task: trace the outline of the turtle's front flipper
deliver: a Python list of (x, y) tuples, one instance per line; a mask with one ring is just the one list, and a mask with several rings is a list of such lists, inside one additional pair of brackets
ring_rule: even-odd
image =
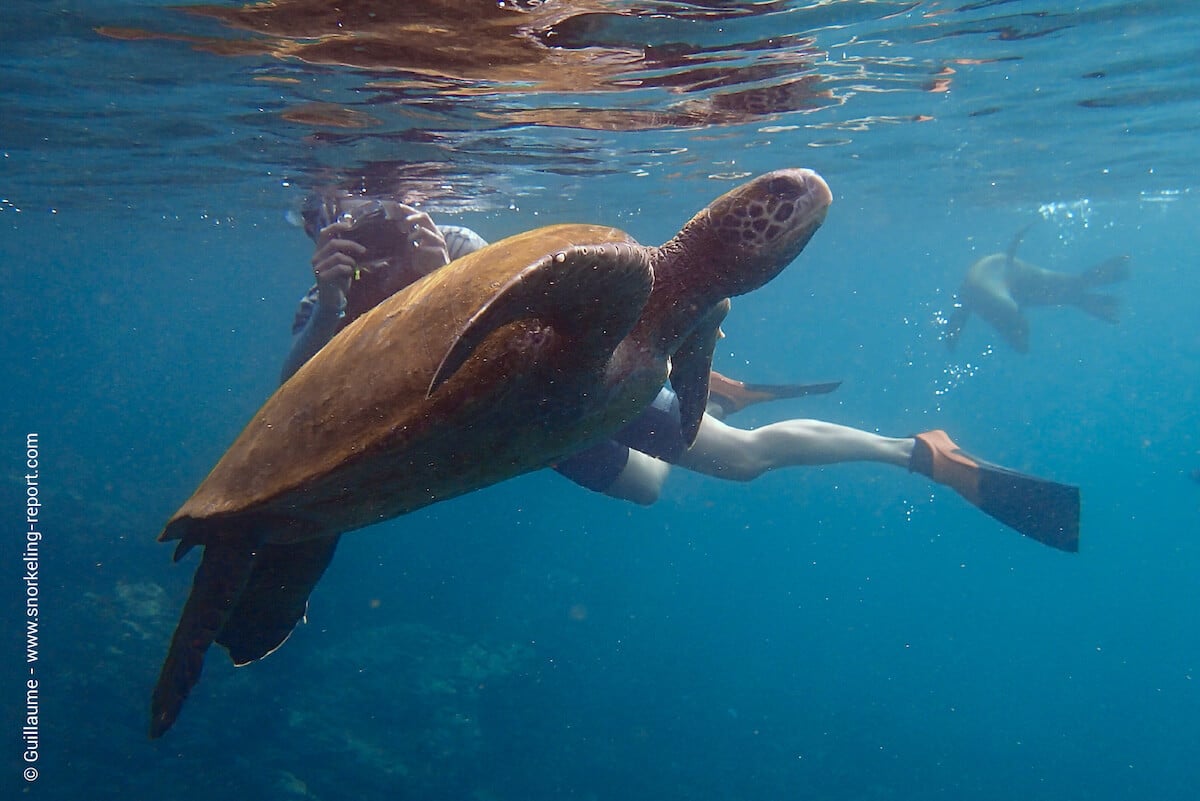
[(158, 738), (174, 723), (191, 689), (199, 680), (206, 651), (225, 623), (252, 571), (256, 544), (248, 538), (231, 537), (225, 540), (206, 544), (201, 562), (194, 577), (192, 589), (182, 613), (152, 696), (150, 738)]
[(635, 244), (610, 242), (598, 245), (570, 247), (549, 255), (523, 270), (501, 287), (464, 323), (432, 378), (428, 392), (429, 397), (463, 364), (490, 333), (517, 320), (537, 317), (573, 339), (586, 336), (591, 344), (590, 351), (596, 353), (611, 352), (636, 323), (650, 294), (654, 277), (645, 249)]
[(266, 544), (260, 550), (255, 560), (253, 570), (242, 593), (216, 637), (216, 642), (227, 648), (234, 665), (242, 666), (269, 655), (286, 641), (306, 611), (309, 596), (333, 557), (340, 535), (287, 544)]
[(671, 358), (670, 382), (679, 399), (682, 435), (689, 448), (694, 443), (708, 402), (710, 373), (715, 345), (720, 336), (720, 324), (730, 310), (731, 304), (729, 299), (724, 299), (712, 307), (699, 321)]

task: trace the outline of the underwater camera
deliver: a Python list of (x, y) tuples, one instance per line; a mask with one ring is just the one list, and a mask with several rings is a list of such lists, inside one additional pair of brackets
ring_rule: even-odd
[(399, 213), (398, 205), (375, 201), (344, 215), (351, 225), (345, 236), (366, 248), (367, 252), (361, 261), (365, 264), (381, 262), (390, 259), (408, 238), (403, 230), (404, 220), (394, 215)]

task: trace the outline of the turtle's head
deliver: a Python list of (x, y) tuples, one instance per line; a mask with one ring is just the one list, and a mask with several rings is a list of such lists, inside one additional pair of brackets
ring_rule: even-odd
[(690, 221), (677, 238), (678, 242), (714, 274), (707, 277), (721, 297), (741, 295), (766, 284), (796, 258), (823, 222), (832, 199), (830, 188), (817, 173), (808, 169), (792, 168), (777, 170), (760, 176), (722, 195)]

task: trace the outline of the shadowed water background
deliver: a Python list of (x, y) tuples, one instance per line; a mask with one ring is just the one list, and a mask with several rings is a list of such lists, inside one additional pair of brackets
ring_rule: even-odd
[[(0, 705), (10, 734), (0, 783), (47, 798), (372, 797), (479, 798), (1187, 799), (1194, 794), (1200, 648), (1195, 607), (1198, 358), (1195, 183), (1200, 15), (1186, 3), (635, 3), (611, 2), (371, 4), (281, 3), (184, 9), (148, 3), (11, 3), (0, 21), (2, 336), (11, 538)], [(876, 464), (784, 470), (742, 486), (673, 471), (659, 504), (644, 510), (588, 493), (549, 473), (531, 475), (346, 537), (299, 630), (277, 655), (236, 672), (215, 652), (178, 725), (160, 742), (145, 740), (148, 696), (196, 562), (174, 565), (154, 537), (276, 385), (295, 303), (310, 283), (311, 244), (289, 220), (310, 188), (339, 180), (403, 191), (442, 221), (469, 225), (491, 239), (555, 221), (605, 222), (660, 243), (706, 202), (746, 177), (787, 164), (818, 169), (836, 194), (828, 219), (799, 260), (764, 290), (735, 302), (715, 366), (750, 381), (845, 380), (836, 394), (752, 408), (732, 421), (744, 426), (807, 415), (900, 436), (939, 426), (980, 457), (1082, 486), (1082, 553), (1069, 557), (1018, 537), (943, 488)], [(1117, 327), (1070, 310), (1034, 310), (1031, 354), (1017, 355), (976, 319), (951, 354), (938, 335), (969, 262), (1002, 249), (1031, 221), (1020, 256), (1071, 273), (1123, 252), (1133, 256)], [(20, 443), (39, 431), (43, 471), (41, 779), (28, 788), (21, 778)]]

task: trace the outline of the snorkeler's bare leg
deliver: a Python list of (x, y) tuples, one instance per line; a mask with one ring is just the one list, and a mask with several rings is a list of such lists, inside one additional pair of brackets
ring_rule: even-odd
[(666, 462), (630, 448), (627, 463), (612, 484), (604, 490), (604, 494), (617, 499), (629, 501), (642, 505), (650, 505), (656, 502), (671, 466)]
[(824, 421), (807, 419), (786, 420), (752, 430), (738, 429), (706, 415), (701, 424), (696, 442), (678, 461), (679, 465), (693, 471), (729, 480), (749, 481), (768, 471), (788, 466), (810, 466), (859, 461), (868, 461), (908, 467), (914, 443), (913, 438), (892, 438)]

